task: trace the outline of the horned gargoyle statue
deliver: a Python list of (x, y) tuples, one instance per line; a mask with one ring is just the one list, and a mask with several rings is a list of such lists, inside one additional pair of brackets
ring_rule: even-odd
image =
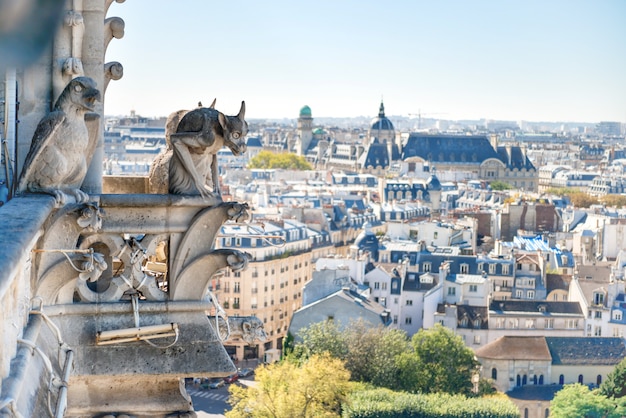
[(242, 102), (239, 113), (233, 117), (225, 115), (214, 108), (215, 100), (209, 108), (199, 107), (190, 111), (183, 110), (172, 113), (168, 118), (166, 125), (166, 133), (167, 149), (156, 158), (151, 167), (149, 178), (151, 192), (163, 194), (167, 193), (183, 195), (199, 195), (205, 198), (212, 197), (221, 197), (221, 193), (218, 176), (217, 153), (223, 146), (227, 146), (234, 155), (239, 155), (246, 151), (245, 137), (248, 131), (248, 125), (244, 118), (245, 114), (245, 102)]
[(58, 205), (63, 206), (71, 196), (77, 203), (86, 203), (90, 197), (80, 189), (91, 161), (98, 139), (99, 115), (93, 113), (95, 102), (100, 100), (100, 93), (94, 80), (88, 77), (77, 77), (70, 81), (59, 97), (52, 111), (39, 122), (33, 137), (30, 149), (27, 155), (17, 188), (20, 193), (26, 192), (45, 193), (55, 196)]

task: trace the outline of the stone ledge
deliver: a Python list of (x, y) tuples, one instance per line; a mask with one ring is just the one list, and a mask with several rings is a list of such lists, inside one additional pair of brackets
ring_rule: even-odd
[(53, 196), (41, 194), (15, 197), (0, 208), (0, 235), (2, 239), (2, 245), (0, 245), (0, 300), (2, 298), (19, 271), (24, 268), (24, 261), (30, 258), (30, 252), (34, 247), (42, 232), (42, 227), (55, 207), (55, 200)]

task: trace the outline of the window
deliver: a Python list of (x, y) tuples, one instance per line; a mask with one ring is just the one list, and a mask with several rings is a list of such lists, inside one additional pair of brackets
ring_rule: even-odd
[(534, 299), (535, 296), (535, 292), (533, 290), (529, 290), (528, 292), (527, 290), (527, 298), (530, 299)]
[(622, 312), (618, 310), (614, 310), (616, 311), (613, 311), (613, 319), (617, 321), (621, 321), (622, 319)]
[(593, 297), (593, 303), (596, 305), (603, 305), (604, 301), (604, 294), (599, 292), (594, 292)]
[(523, 296), (523, 291), (521, 290), (516, 290), (515, 297), (519, 299), (521, 299)]
[(602, 311), (595, 311), (595, 318), (597, 319), (601, 319), (602, 317)]
[(481, 343), (480, 342), (481, 340), (480, 335), (476, 335), (475, 334), (473, 343), (477, 345)]
[(601, 328), (602, 330), (601, 326), (595, 326), (594, 329), (594, 336), (599, 337), (601, 336)]
[(449, 287), (448, 290), (448, 295), (451, 296), (455, 296), (456, 292), (456, 288), (452, 287)]
[(430, 272), (431, 270), (431, 263), (429, 262), (424, 262), (422, 266), (423, 268), (423, 272)]
[(393, 317), (393, 324), (397, 324), (398, 322), (398, 317), (399, 316), (395, 315)]
[(567, 329), (577, 329), (578, 327), (578, 320), (576, 319), (568, 319), (567, 322)]
[(494, 263), (490, 264), (489, 265), (489, 274), (496, 274), (496, 266), (498, 266)]
[(240, 305), (240, 298), (236, 297), (235, 297), (233, 301), (233, 309), (239, 309)]
[(522, 265), (521, 263), (517, 263), (517, 270), (522, 270)]
[(581, 373), (578, 377), (578, 383), (583, 384), (583, 376)]
[(406, 317), (405, 320), (405, 324), (408, 325), (412, 324), (412, 318), (410, 317)]
[(241, 245), (241, 237), (236, 237), (235, 240), (235, 245), (238, 247), (242, 246)]
[(478, 263), (478, 271), (479, 273), (483, 271), (484, 271), (484, 264), (485, 263), (482, 262)]
[(398, 304), (398, 298), (394, 298), (394, 304)]
[(536, 326), (536, 319), (526, 319), (525, 323), (525, 327), (528, 329), (534, 329)]
[(465, 274), (469, 273), (469, 265), (467, 264), (461, 264), (460, 266), (460, 270), (461, 274)]
[(559, 385), (563, 385), (564, 383), (564, 376), (562, 373), (559, 377)]
[(240, 282), (234, 282), (234, 293), (240, 293)]
[(478, 288), (478, 286), (474, 284), (469, 286), (469, 292), (473, 292), (473, 293), (477, 292)]
[(381, 283), (381, 290), (387, 290), (387, 284), (388, 283), (385, 282)]
[(413, 301), (409, 299), (407, 299), (406, 302), (406, 306), (411, 306), (413, 305)]
[(505, 275), (509, 275), (509, 267), (511, 267), (507, 264), (503, 264), (502, 267), (502, 274)]
[(503, 329), (505, 326), (505, 319), (503, 318), (496, 318), (496, 328), (501, 329)]
[(602, 384), (602, 377), (601, 375), (597, 375), (597, 379), (596, 383), (598, 387), (599, 386)]
[(497, 370), (496, 368), (492, 368), (491, 374), (491, 378), (494, 380), (497, 380)]
[(554, 320), (553, 318), (549, 318), (544, 320), (544, 328), (549, 329), (553, 329), (554, 327)]
[(385, 297), (381, 297), (379, 302), (382, 306), (386, 307), (387, 303), (386, 305), (386, 299)]
[(374, 285), (374, 289), (376, 290), (380, 288), (380, 284), (379, 282), (375, 282)]

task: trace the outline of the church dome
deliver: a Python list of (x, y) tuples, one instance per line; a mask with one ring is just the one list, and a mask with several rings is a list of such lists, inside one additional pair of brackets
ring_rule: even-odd
[(300, 117), (311, 117), (312, 115), (311, 108), (307, 105), (306, 105), (302, 107), (300, 111)]
[(438, 179), (435, 174), (433, 174), (428, 178), (427, 182), (427, 186), (428, 190), (439, 191), (442, 189), (441, 183)]
[(357, 237), (354, 242), (354, 245), (360, 250), (369, 251), (372, 259), (377, 261), (378, 257), (379, 243), (378, 239), (375, 234), (372, 230), (369, 222), (364, 223), (364, 229)]
[(385, 115), (383, 102), (381, 101), (378, 117), (374, 118), (371, 122), (371, 126), (370, 130), (373, 131), (381, 130), (388, 131), (396, 131), (392, 123)]

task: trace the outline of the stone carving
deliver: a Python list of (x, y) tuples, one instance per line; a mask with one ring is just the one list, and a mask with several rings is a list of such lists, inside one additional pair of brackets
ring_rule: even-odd
[[(169, 116), (166, 128), (166, 139), (168, 139), (168, 149), (157, 157), (151, 167), (150, 174), (150, 188), (153, 193), (167, 193), (185, 195), (198, 195), (205, 198), (221, 196), (218, 176), (217, 153), (223, 146), (227, 146), (235, 155), (239, 155), (246, 151), (245, 137), (248, 131), (248, 126), (245, 120), (245, 102), (242, 102), (239, 113), (234, 116), (228, 116), (216, 110), (213, 106), (207, 108), (202, 107), (189, 111), (178, 111)], [(176, 123), (179, 118), (180, 122)]]
[(244, 341), (249, 344), (253, 344), (255, 340), (263, 341), (267, 341), (267, 336), (264, 330), (263, 322), (256, 316), (251, 316), (247, 317), (228, 317), (228, 322), (227, 322), (220, 318), (218, 320), (219, 334), (222, 338), (227, 339), (241, 338)]
[(53, 111), (41, 120), (35, 131), (18, 185), (18, 192), (48, 193), (56, 197), (58, 205), (63, 206), (70, 196), (78, 203), (84, 203), (89, 199), (88, 195), (79, 189), (86, 175), (97, 141), (99, 116), (88, 112), (94, 111), (95, 102), (100, 100), (100, 94), (93, 79), (86, 77), (76, 77), (66, 86), (56, 103)]

